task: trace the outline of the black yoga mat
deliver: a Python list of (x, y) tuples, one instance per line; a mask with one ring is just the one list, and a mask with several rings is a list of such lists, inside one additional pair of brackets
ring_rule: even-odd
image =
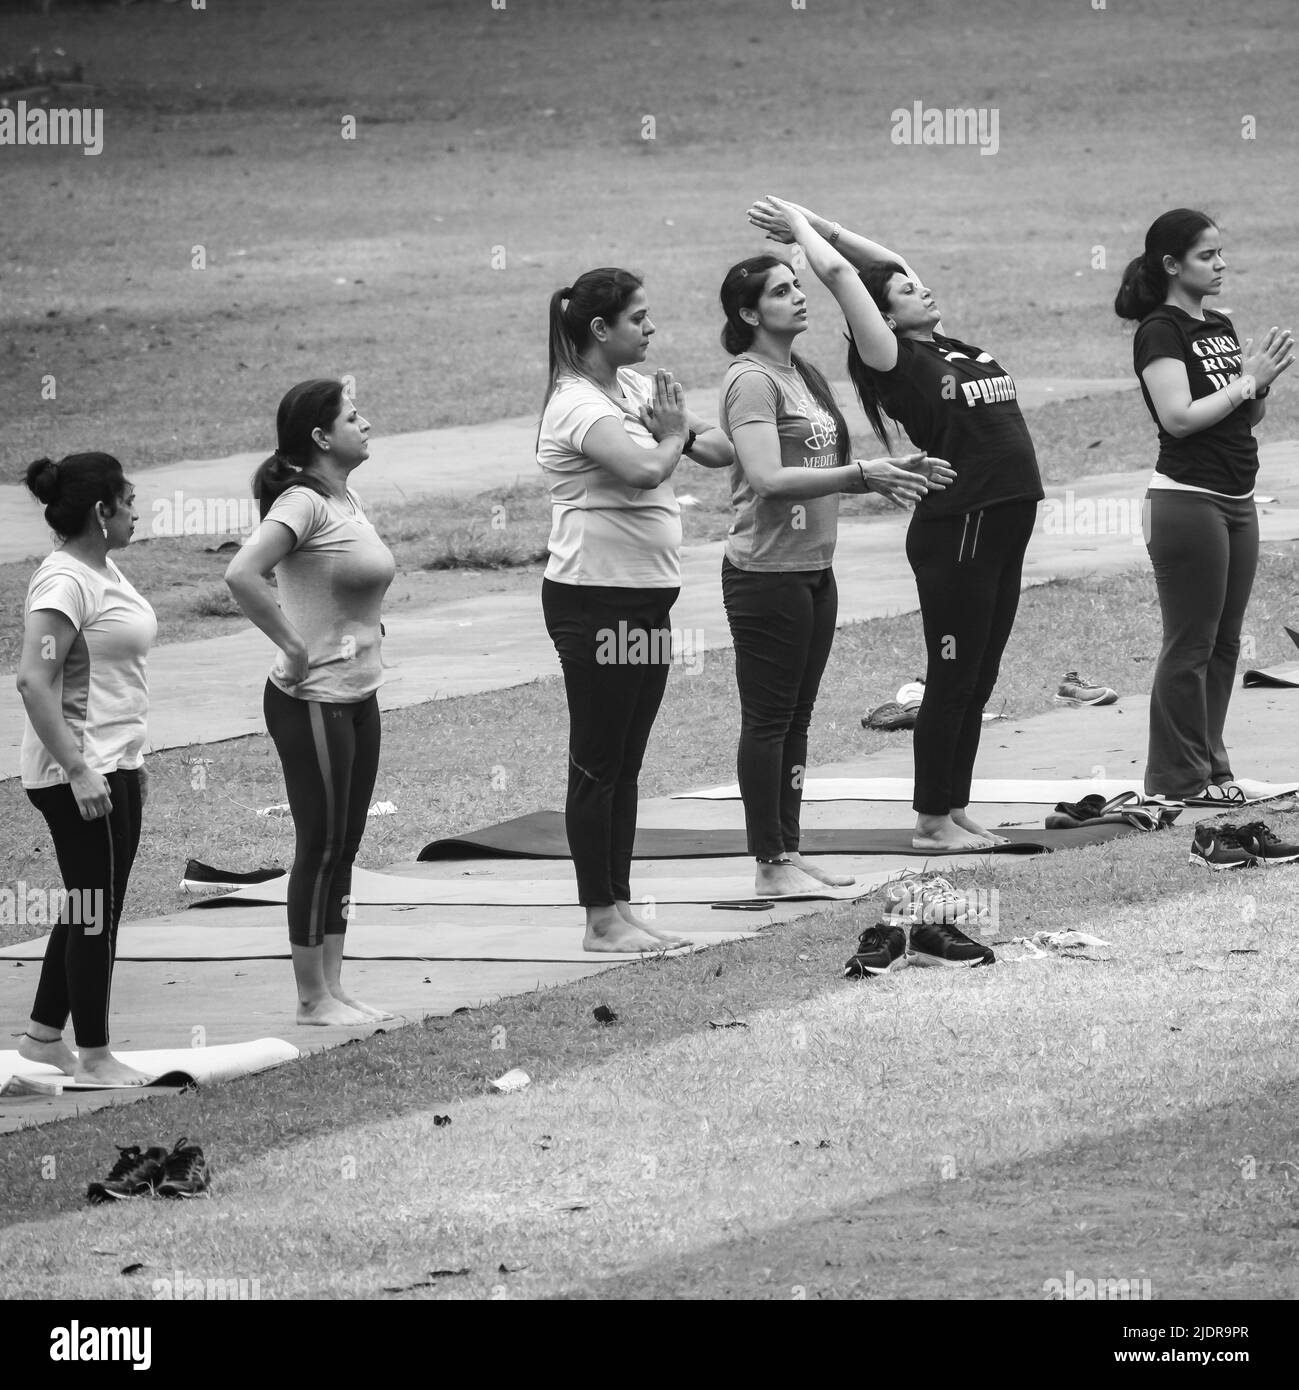
[[(537, 812), (463, 835), (429, 842), (419, 853), (419, 861), (481, 857), (508, 857), (566, 859), (570, 857), (562, 811)], [(741, 830), (666, 828), (637, 830), (633, 858), (642, 859), (748, 857), (745, 833)], [(800, 850), (810, 855), (851, 854), (910, 855), (935, 858), (936, 851), (913, 849), (910, 829), (858, 829), (837, 828), (805, 830)], [(1076, 829), (999, 829), (1011, 842), (987, 852), (1030, 854), (1101, 843), (1135, 831), (1127, 825), (1105, 825)]]
[(1266, 669), (1252, 669), (1245, 672), (1242, 679), (1242, 686), (1247, 687), (1292, 688), (1299, 687), (1299, 662)]

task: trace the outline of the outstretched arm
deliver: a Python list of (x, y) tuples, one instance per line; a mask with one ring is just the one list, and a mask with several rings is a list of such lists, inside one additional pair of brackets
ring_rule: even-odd
[(834, 296), (844, 314), (862, 360), (874, 370), (891, 371), (898, 361), (897, 341), (851, 263), (814, 228), (802, 210), (775, 197), (767, 197), (764, 205), (769, 208), (773, 230), (784, 232), (803, 250), (809, 266)]
[[(864, 269), (867, 265), (883, 261), (896, 261), (910, 279), (918, 278), (903, 256), (798, 204), (782, 200), (785, 207), (803, 214), (815, 232), (835, 247), (858, 270)], [(791, 241), (792, 237), (778, 234), (783, 220), (776, 212), (769, 198), (755, 203), (749, 210), (749, 221), (762, 229), (774, 240)]]

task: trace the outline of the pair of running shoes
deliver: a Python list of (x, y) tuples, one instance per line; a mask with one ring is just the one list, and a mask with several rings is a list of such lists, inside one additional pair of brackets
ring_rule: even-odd
[(878, 922), (860, 933), (856, 951), (843, 968), (845, 979), (870, 978), (912, 966), (948, 968), (970, 968), (994, 964), (996, 958), (991, 948), (972, 938), (965, 929), (987, 934), (996, 929), (988, 909), (938, 875), (909, 875), (886, 886)]
[(137, 1146), (119, 1147), (119, 1156), (106, 1179), (90, 1183), (87, 1192), (90, 1204), (103, 1204), (140, 1197), (187, 1198), (210, 1195), (211, 1174), (201, 1146), (189, 1144), (187, 1137), (181, 1137), (170, 1153), (163, 1146), (151, 1146), (143, 1151)]

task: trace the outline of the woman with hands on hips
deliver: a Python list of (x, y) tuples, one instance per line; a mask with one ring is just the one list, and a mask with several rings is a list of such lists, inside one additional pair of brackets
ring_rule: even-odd
[[(346, 927), (354, 912), (350, 898), (353, 865), (364, 833), (380, 755), (381, 604), (395, 572), (394, 558), (371, 524), (348, 480), (369, 455), (368, 426), (338, 380), (318, 379), (298, 383), (283, 397), (276, 416), (277, 450), (258, 468), (252, 483), (262, 522), (228, 566), (225, 579), (241, 610), (281, 649), (262, 696), (267, 727), (281, 760), (295, 831), (295, 856), (289, 878), (287, 916), (297, 992), (298, 1024), (354, 1027), (391, 1018), (391, 1014), (354, 998), (341, 983)], [(275, 571), (279, 603), (265, 580)]]
[(968, 816), (969, 795), (985, 704), (991, 695), (1018, 606), (1023, 560), (1043, 492), (1032, 441), (1018, 406), (1014, 381), (985, 350), (942, 334), (935, 299), (902, 257), (797, 205), (770, 196), (750, 208), (749, 219), (776, 241), (797, 243), (844, 313), (850, 333), (848, 369), (867, 417), (881, 442), (888, 442), (885, 412), (901, 425), (916, 447), (941, 455), (957, 472), (949, 490), (920, 500), (907, 533), (907, 555), (916, 577), (928, 657), (925, 693), (913, 735), (916, 770), (914, 848), (954, 851), (987, 848), (1002, 839)]

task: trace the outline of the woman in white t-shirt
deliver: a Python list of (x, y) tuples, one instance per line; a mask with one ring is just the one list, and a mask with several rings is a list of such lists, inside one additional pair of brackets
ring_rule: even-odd
[[(114, 1086), (144, 1085), (150, 1078), (116, 1058), (110, 1051), (108, 1021), (116, 936), (129, 877), (137, 850), (147, 786), (143, 762), (148, 704), (146, 660), (157, 629), (154, 611), (108, 556), (129, 543), (135, 521), (134, 492), (115, 457), (95, 452), (70, 455), (57, 464), (44, 457), (27, 468), (26, 486), (45, 506), (45, 519), (62, 543), (40, 564), (29, 584), (24, 609), (24, 640), (16, 681), (27, 713), (21, 752), (21, 780), (30, 800), (47, 820), (65, 889), (47, 945), (28, 1029), (17, 1049), (26, 1060), (50, 1064), (79, 1081)], [(62, 1040), (70, 1014), (78, 1051)]]
[(641, 279), (623, 269), (603, 268), (588, 272), (550, 298), (549, 382), (537, 439), (537, 458), (549, 487), (552, 505), (550, 556), (543, 582), (543, 612), (563, 669), (570, 721), (566, 830), (586, 919), (585, 950), (626, 952), (659, 950), (678, 943), (630, 907), (630, 867), (635, 835), (639, 774), (648, 738), (664, 694), (672, 653), (670, 609), (680, 590), (681, 516), (669, 479), (685, 453), (706, 467), (727, 467), (734, 456), (725, 434), (688, 412), (680, 385), (663, 369), (651, 380), (631, 368), (645, 359), (654, 329)]

